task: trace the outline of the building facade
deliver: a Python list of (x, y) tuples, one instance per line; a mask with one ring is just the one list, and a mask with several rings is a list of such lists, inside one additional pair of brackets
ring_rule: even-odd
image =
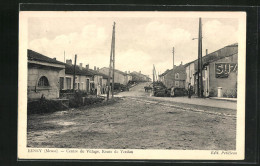
[(28, 100), (41, 99), (39, 98), (44, 97), (47, 99), (52, 99), (59, 98), (60, 82), (60, 77), (65, 77), (65, 67), (64, 63), (60, 62), (55, 59), (50, 58), (46, 56), (36, 52), (28, 49), (27, 51), (28, 65), (28, 73), (27, 90)]
[(175, 88), (185, 88), (186, 73), (185, 69), (186, 69), (184, 65), (180, 64), (179, 66), (175, 66), (173, 69), (169, 70), (167, 69), (163, 74), (159, 75), (160, 79), (164, 85), (168, 88), (174, 87)]
[[(232, 44), (206, 55), (202, 57), (203, 71), (202, 70), (203, 90), (203, 97), (216, 97), (217, 95), (218, 88), (222, 88), (223, 93), (224, 97), (235, 97), (236, 93), (237, 75), (235, 74), (237, 69), (237, 62), (238, 44)], [(197, 83), (198, 75), (197, 71), (198, 65), (198, 61), (196, 60), (185, 65), (186, 67), (186, 76), (187, 74), (186, 80), (185, 87), (187, 90), (189, 82), (193, 87), (194, 93), (197, 94)], [(216, 74), (221, 71), (223, 73), (229, 73), (223, 77)]]
[(139, 82), (147, 82), (151, 81), (150, 77), (147, 75), (142, 74), (140, 70), (139, 72), (134, 71), (129, 74), (132, 76), (132, 81)]
[[(129, 81), (131, 78), (129, 75), (129, 74), (123, 72), (119, 70), (115, 69), (114, 72), (115, 70), (114, 75), (114, 81), (115, 83), (119, 83), (125, 85), (127, 85)], [(106, 75), (109, 75), (109, 68), (105, 67), (104, 67), (100, 69), (99, 68), (99, 72), (100, 72)], [(111, 71), (111, 77), (112, 75), (112, 69)]]

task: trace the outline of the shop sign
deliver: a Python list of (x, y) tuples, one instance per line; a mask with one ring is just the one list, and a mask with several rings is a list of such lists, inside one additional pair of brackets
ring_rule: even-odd
[(229, 74), (229, 73), (233, 72), (237, 72), (237, 63), (215, 63), (215, 68), (216, 78), (228, 78)]

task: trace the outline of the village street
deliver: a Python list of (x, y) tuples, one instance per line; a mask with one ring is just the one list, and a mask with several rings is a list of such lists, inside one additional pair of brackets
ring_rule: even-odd
[(141, 83), (127, 91), (116, 95), (116, 102), (107, 105), (86, 107), (78, 109), (71, 109), (43, 115), (28, 115), (28, 138), (27, 147), (66, 148), (86, 148), (139, 149), (173, 149), (206, 150), (233, 150), (237, 147), (235, 143), (236, 137), (236, 103), (224, 101), (217, 101), (210, 99), (204, 99), (181, 97), (172, 98), (164, 97), (156, 97), (150, 96), (150, 93), (144, 91), (144, 87), (150, 83)]

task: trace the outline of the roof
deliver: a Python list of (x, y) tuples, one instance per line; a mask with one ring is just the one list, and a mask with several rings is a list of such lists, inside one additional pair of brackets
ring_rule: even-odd
[[(98, 75), (103, 76), (104, 79), (108, 79), (108, 75), (101, 73), (97, 71), (91, 69), (87, 69), (82, 67), (82, 69), (80, 69), (80, 68), (77, 64), (76, 69), (76, 75), (91, 76)], [(65, 64), (65, 73), (68, 74), (74, 74), (74, 65)]]
[[(163, 73), (158, 76), (163, 76), (167, 74), (170, 70), (168, 69)], [(171, 68), (171, 70), (172, 70), (172, 69)]]
[[(128, 75), (128, 74), (124, 72), (117, 69), (114, 69), (114, 71), (125, 76)], [(108, 67), (104, 67), (101, 69), (110, 69)]]
[[(83, 67), (81, 71), (79, 66), (76, 66), (75, 70), (76, 69), (75, 75), (76, 74), (77, 75), (92, 76), (94, 75), (86, 69), (84, 68)], [(65, 64), (65, 74), (74, 74), (74, 65)]]
[[(102, 78), (108, 79), (109, 77), (109, 76), (96, 70), (89, 69), (89, 73), (90, 72), (94, 75), (99, 75), (104, 77)], [(111, 77), (110, 76), (110, 78), (111, 78)]]
[(150, 79), (149, 76), (143, 74), (135, 71), (131, 72), (130, 75), (132, 75), (133, 77), (133, 75), (141, 77), (145, 77)]
[[(203, 64), (207, 64), (220, 59), (231, 56), (237, 53), (237, 51), (234, 53), (226, 54), (228, 53), (224, 54), (226, 53), (221, 54), (221, 52), (219, 55), (219, 51), (220, 52), (226, 48), (231, 47), (238, 47), (238, 43), (234, 43), (234, 44), (229, 45), (217, 50), (202, 57)], [(188, 63), (187, 63), (184, 65), (185, 67), (192, 63), (194, 63), (198, 61), (197, 59), (192, 61)]]
[(32, 50), (28, 49), (27, 52), (27, 56), (28, 60), (34, 60), (44, 62), (55, 64), (58, 64), (65, 65), (65, 63), (58, 61), (55, 59), (50, 58), (46, 56)]

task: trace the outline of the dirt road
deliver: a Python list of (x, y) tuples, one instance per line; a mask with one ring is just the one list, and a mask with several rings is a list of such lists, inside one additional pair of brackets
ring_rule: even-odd
[[(122, 97), (117, 99), (115, 103), (110, 105), (90, 108), (73, 109), (44, 115), (30, 115), (28, 118), (28, 147), (45, 147), (68, 148), (117, 148), (122, 149), (126, 148), (131, 149), (169, 149), (224, 150), (235, 150), (235, 145), (236, 125), (235, 110), (220, 108), (211, 108), (209, 111), (208, 107), (199, 106), (199, 108), (189, 105), (179, 105), (167, 101), (159, 102), (156, 100), (148, 99), (149, 93), (145, 93), (143, 88), (144, 83), (133, 88), (128, 92), (124, 92), (117, 95)], [(215, 111), (220, 114), (210, 113)], [(187, 108), (192, 106), (192, 110)]]

